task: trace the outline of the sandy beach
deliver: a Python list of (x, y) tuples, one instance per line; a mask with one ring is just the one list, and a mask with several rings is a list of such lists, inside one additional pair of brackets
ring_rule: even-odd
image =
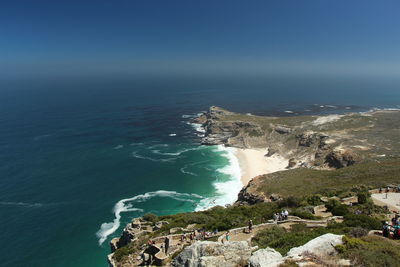
[(250, 180), (256, 176), (270, 173), (282, 170), (286, 168), (288, 164), (288, 160), (280, 156), (274, 155), (270, 157), (265, 157), (266, 152), (267, 154), (267, 149), (236, 149), (235, 153), (239, 161), (240, 166), (242, 174), (241, 175), (241, 180), (243, 185), (247, 185)]

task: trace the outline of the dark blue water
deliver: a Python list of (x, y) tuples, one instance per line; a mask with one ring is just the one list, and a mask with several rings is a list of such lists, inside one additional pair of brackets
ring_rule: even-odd
[(203, 208), (215, 201), (221, 202), (230, 200), (220, 189), (220, 185), (230, 186), (235, 178), (229, 151), (224, 151), (220, 148), (199, 146), (199, 133), (188, 122), (190, 116), (207, 109), (211, 105), (218, 105), (234, 111), (268, 115), (288, 115), (287, 110), (297, 114), (325, 114), (367, 110), (373, 107), (398, 107), (400, 101), (399, 84), (394, 81), (354, 78), (269, 77), (253, 79), (253, 78), (212, 77), (200, 79), (187, 78), (103, 79), (98, 78), (9, 81), (1, 80), (0, 85), (0, 234), (0, 266), (106, 266), (106, 255), (109, 251), (108, 243), (112, 237), (119, 235), (123, 226), (133, 217), (149, 212), (167, 214)]

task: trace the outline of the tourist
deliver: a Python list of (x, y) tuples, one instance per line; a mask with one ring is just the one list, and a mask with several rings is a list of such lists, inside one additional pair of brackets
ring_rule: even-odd
[(274, 213), (273, 216), (273, 221), (276, 222), (278, 221), (279, 215), (276, 213)]
[(388, 186), (385, 190), (385, 194), (386, 192), (385, 197), (387, 200), (388, 198), (388, 193), (390, 189), (389, 188)]
[(194, 240), (194, 236), (193, 233), (190, 233), (189, 237), (191, 242)]
[(390, 226), (388, 222), (386, 221), (384, 224), (383, 228), (382, 233), (383, 236), (388, 238), (390, 234)]
[(288, 220), (288, 217), (289, 213), (287, 209), (285, 209), (284, 212), (284, 216), (285, 220)]
[(400, 225), (398, 223), (392, 228), (394, 228), (393, 233), (393, 238), (396, 239), (400, 239)]
[(168, 236), (166, 238), (165, 236), (164, 245), (165, 243), (164, 249), (165, 247), (165, 254), (168, 255), (168, 251), (170, 243), (170, 240)]
[(229, 241), (230, 239), (230, 235), (229, 230), (228, 230), (225, 235), (226, 241)]
[(184, 234), (182, 234), (180, 240), (181, 238), (181, 242), (184, 242), (186, 239), (186, 235)]
[(253, 224), (252, 220), (250, 219), (248, 223), (248, 228), (250, 234), (252, 232)]

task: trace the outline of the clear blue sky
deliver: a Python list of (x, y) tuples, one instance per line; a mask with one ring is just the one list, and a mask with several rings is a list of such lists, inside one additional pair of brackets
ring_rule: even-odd
[(400, 1), (374, 0), (277, 0), (273, 1), (201, 0), (194, 1), (186, 0), (112, 0), (104, 1), (22, 0), (1, 1), (0, 16), (0, 74), (33, 73), (38, 71), (103, 72), (164, 72), (177, 71), (248, 72), (285, 70), (298, 72), (309, 71), (379, 73), (387, 75), (400, 75)]

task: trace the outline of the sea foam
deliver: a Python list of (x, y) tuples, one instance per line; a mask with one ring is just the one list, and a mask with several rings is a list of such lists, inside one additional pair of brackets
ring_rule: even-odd
[(115, 204), (113, 208), (113, 212), (115, 217), (112, 222), (104, 223), (102, 224), (96, 234), (99, 240), (98, 241), (99, 245), (102, 245), (107, 238), (116, 231), (120, 227), (121, 213), (126, 212), (131, 212), (135, 211), (139, 212), (143, 212), (143, 210), (138, 208), (133, 207), (133, 203), (143, 202), (149, 199), (156, 197), (166, 197), (174, 199), (180, 201), (190, 202), (194, 203), (203, 198), (202, 196), (195, 194), (184, 193), (180, 193), (173, 191), (157, 190), (159, 191), (149, 192), (132, 197), (120, 200)]
[(203, 199), (200, 201), (195, 210), (198, 211), (207, 209), (217, 205), (224, 206), (235, 202), (238, 194), (242, 187), (241, 176), (242, 174), (238, 159), (235, 154), (235, 148), (227, 147), (223, 145), (218, 145), (215, 150), (215, 152), (221, 153), (221, 156), (226, 157), (229, 162), (226, 166), (217, 170), (219, 172), (228, 176), (230, 179), (223, 181), (216, 181), (212, 184), (216, 190), (216, 196)]

